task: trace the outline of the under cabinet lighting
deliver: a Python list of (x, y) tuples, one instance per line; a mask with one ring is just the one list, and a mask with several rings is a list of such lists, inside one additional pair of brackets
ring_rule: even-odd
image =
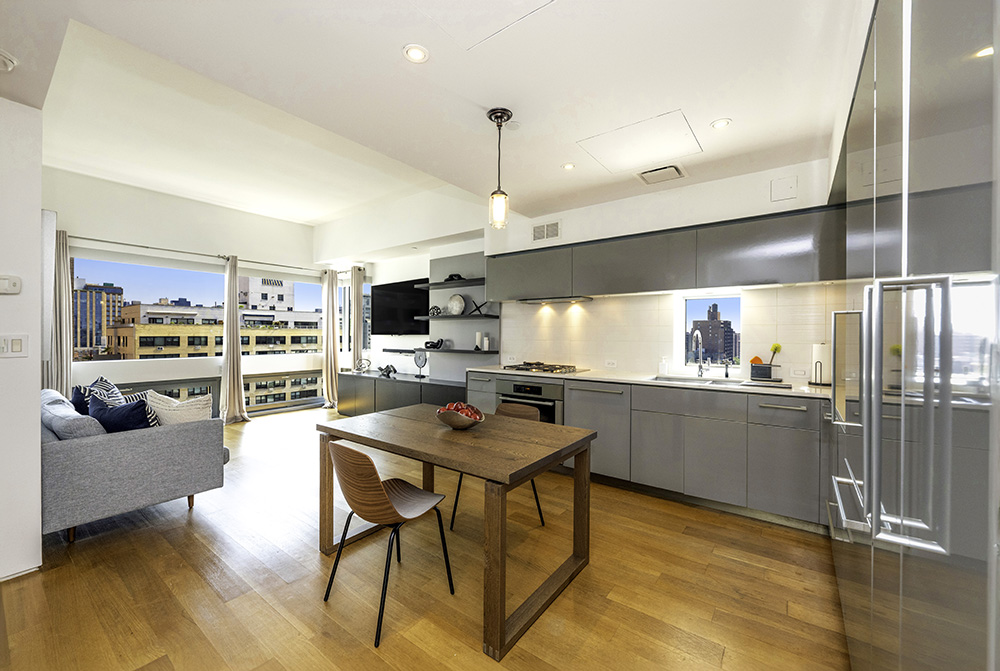
[(976, 52), (974, 55), (975, 58), (980, 58), (993, 55), (994, 54), (994, 50), (993, 46), (988, 46)]

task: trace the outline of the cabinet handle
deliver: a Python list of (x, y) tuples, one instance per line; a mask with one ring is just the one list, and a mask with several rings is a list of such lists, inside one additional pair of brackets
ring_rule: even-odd
[(579, 391), (614, 394), (621, 395), (624, 393), (623, 390), (613, 390), (594, 388), (589, 388), (573, 387), (571, 386), (566, 389)]
[(497, 399), (503, 402), (524, 403), (551, 407), (555, 407), (556, 401), (535, 400), (521, 397), (510, 397), (498, 395)]
[(477, 377), (473, 376), (469, 376), (469, 380), (488, 382), (492, 381), (492, 378)]
[(775, 404), (763, 403), (759, 403), (759, 408), (765, 408), (806, 412), (808, 411), (808, 406), (792, 406)]

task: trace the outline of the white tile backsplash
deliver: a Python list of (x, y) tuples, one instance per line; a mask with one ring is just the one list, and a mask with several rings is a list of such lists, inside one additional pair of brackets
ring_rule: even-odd
[[(606, 360), (615, 360), (619, 371), (655, 374), (661, 357), (667, 356), (669, 371), (683, 375), (683, 330), (674, 318), (683, 319), (683, 294), (597, 297), (589, 303), (536, 305), (504, 303), (502, 311), (501, 363), (506, 363), (511, 355), (517, 360), (542, 360), (558, 363), (568, 363), (594, 370), (604, 369)], [(766, 362), (770, 359), (770, 347), (774, 342), (782, 343), (782, 352), (773, 358), (785, 380), (801, 383), (810, 377), (812, 344), (827, 342), (830, 336), (830, 311), (846, 309), (851, 293), (844, 282), (832, 285), (818, 284), (741, 290), (741, 377), (749, 377), (749, 360), (757, 354)]]

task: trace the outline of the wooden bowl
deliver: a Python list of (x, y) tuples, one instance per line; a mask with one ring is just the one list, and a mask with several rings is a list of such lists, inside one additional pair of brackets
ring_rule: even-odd
[(485, 420), (485, 415), (479, 420), (467, 417), (456, 411), (448, 410), (442, 410), (435, 415), (440, 421), (453, 429), (464, 430), (480, 423)]

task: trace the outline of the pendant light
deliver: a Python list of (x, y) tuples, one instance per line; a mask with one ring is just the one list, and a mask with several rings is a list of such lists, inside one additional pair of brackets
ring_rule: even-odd
[(512, 112), (505, 108), (492, 108), (487, 114), (488, 118), (495, 123), (498, 131), (498, 181), (497, 188), (491, 195), (489, 201), (489, 223), (493, 229), (504, 229), (507, 224), (509, 205), (507, 194), (502, 190), (500, 180), (501, 136), (503, 124), (509, 121), (512, 117)]

